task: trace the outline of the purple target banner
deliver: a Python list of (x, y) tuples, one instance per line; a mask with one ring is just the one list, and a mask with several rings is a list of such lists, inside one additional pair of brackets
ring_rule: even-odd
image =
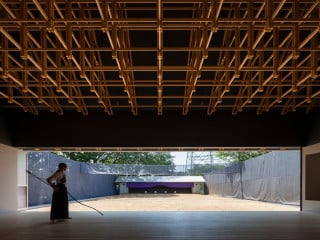
[(127, 187), (130, 188), (149, 188), (163, 186), (161, 187), (176, 188), (191, 188), (195, 185), (192, 183), (176, 183), (160, 182), (154, 183), (136, 182), (129, 182), (131, 183), (127, 183)]

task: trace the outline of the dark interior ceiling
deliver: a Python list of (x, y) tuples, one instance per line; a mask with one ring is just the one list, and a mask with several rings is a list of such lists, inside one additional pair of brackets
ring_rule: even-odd
[(174, 112), (186, 117), (193, 112), (202, 113), (207, 116), (214, 116), (221, 111), (234, 116), (246, 111), (258, 116), (272, 112), (278, 117), (297, 112), (307, 115), (320, 107), (320, 84), (319, 73), (320, 52), (319, 48), (320, 24), (320, 1), (302, 0), (248, 1), (226, 0), (113, 0), (71, 0), (67, 1), (57, 0), (44, 1), (36, 0), (0, 0), (0, 77), (0, 108), (6, 111), (28, 112), (36, 116), (49, 112), (61, 117), (74, 112), (85, 116), (99, 112), (111, 117), (124, 112), (137, 116), (145, 112), (160, 116)]

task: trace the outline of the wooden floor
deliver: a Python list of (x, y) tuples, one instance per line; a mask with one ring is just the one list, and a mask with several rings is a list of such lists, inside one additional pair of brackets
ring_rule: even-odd
[(92, 240), (109, 239), (128, 239), (132, 240), (141, 239), (208, 239), (230, 240), (237, 239), (253, 240), (276, 239), (281, 240), (312, 239), (320, 239), (320, 214), (308, 212), (191, 212), (105, 212), (103, 217), (94, 212), (72, 212), (72, 219), (65, 223), (59, 223), (53, 224), (49, 222), (49, 212), (36, 212), (24, 211), (11, 214), (0, 214), (0, 239), (5, 240), (22, 239), (20, 240), (53, 239), (81, 240), (88, 239)]

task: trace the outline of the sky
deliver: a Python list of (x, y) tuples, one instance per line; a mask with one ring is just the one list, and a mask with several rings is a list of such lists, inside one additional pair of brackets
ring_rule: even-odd
[[(193, 156), (194, 163), (201, 163), (205, 164), (206, 163), (210, 163), (210, 161), (215, 161), (216, 163), (218, 159), (215, 156), (215, 152), (205, 151), (204, 152), (200, 151), (192, 152), (194, 153), (190, 152), (183, 151), (185, 152), (180, 151), (182, 152), (170, 152), (173, 157), (174, 155), (174, 164), (177, 165), (187, 165), (187, 159), (188, 153), (189, 153), (189, 157), (188, 161), (191, 161), (191, 157)], [(214, 155), (209, 155), (212, 154)]]
[(186, 165), (187, 152), (171, 152), (171, 155), (175, 156), (174, 161), (175, 165)]

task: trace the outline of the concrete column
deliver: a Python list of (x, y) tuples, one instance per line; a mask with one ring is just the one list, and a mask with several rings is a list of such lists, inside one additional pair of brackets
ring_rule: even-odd
[(27, 184), (25, 168), (26, 166), (26, 154), (22, 151), (12, 147), (6, 145), (0, 144), (0, 194), (0, 213), (6, 212), (17, 211), (18, 209), (26, 207), (27, 189)]

